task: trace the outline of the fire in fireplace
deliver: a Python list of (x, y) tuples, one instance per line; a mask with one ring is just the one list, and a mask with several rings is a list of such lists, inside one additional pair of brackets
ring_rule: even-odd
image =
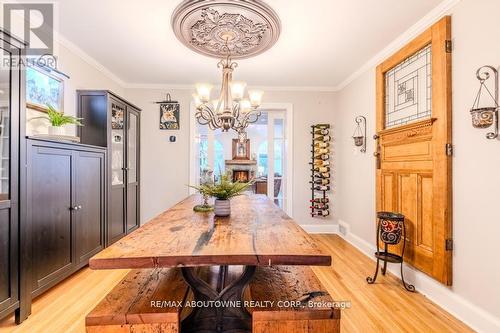
[(249, 170), (233, 170), (233, 182), (248, 182), (249, 180)]

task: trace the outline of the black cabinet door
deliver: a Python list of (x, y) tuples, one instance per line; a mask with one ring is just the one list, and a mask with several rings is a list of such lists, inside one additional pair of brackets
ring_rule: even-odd
[(109, 244), (114, 242), (126, 234), (126, 217), (125, 213), (126, 195), (126, 142), (126, 128), (125, 124), (126, 120), (126, 104), (113, 98), (109, 98), (109, 107), (111, 110), (111, 136), (110, 159), (109, 157), (111, 176), (110, 174), (111, 181), (109, 222), (108, 227), (108, 242)]
[(75, 151), (75, 198), (73, 204), (74, 209), (75, 227), (76, 260), (79, 266), (85, 265), (92, 256), (104, 248), (104, 225), (105, 217), (104, 213), (105, 193), (105, 181), (104, 177), (105, 163), (104, 153), (100, 153), (81, 151)]
[(74, 159), (72, 150), (35, 146), (29, 147), (30, 165), (27, 178), (28, 193), (28, 219), (32, 229), (32, 285), (33, 295), (38, 295), (44, 287), (49, 285), (70, 273), (75, 263), (74, 248), (74, 239), (72, 231), (74, 226), (72, 199), (72, 174)]
[(18, 247), (19, 230), (18, 225), (18, 193), (19, 129), (21, 71), (20, 68), (8, 69), (9, 62), (15, 62), (19, 57), (19, 51), (13, 47), (9, 49), (4, 34), (0, 33), (5, 49), (0, 47), (0, 55), (4, 66), (0, 70), (0, 85), (2, 92), (0, 96), (0, 319), (18, 307), (19, 295), (18, 272), (19, 268)]
[(127, 165), (126, 169), (127, 189), (126, 188), (127, 196), (126, 210), (127, 212), (126, 218), (127, 224), (127, 233), (135, 229), (139, 226), (140, 219), (139, 208), (139, 183), (140, 143), (139, 139), (140, 137), (140, 123), (139, 112), (127, 106)]

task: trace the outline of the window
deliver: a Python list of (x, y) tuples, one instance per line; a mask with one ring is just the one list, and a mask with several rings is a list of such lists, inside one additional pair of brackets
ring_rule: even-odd
[(259, 176), (267, 176), (268, 172), (268, 154), (267, 147), (268, 145), (266, 140), (259, 145), (258, 150), (258, 159), (257, 157), (258, 172)]
[(216, 140), (214, 142), (215, 157), (214, 164), (214, 173), (216, 176), (222, 174), (220, 173), (224, 173), (225, 167), (224, 152), (224, 148), (220, 141)]

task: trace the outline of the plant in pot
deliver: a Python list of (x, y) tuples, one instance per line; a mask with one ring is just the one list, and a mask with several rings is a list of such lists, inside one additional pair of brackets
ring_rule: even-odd
[(203, 195), (213, 197), (215, 198), (214, 207), (214, 214), (217, 216), (224, 217), (229, 216), (231, 212), (230, 199), (241, 194), (253, 183), (253, 181), (247, 182), (231, 182), (229, 174), (222, 174), (219, 181), (214, 183), (206, 183), (199, 186), (190, 186), (196, 189)]
[(48, 115), (34, 118), (35, 119), (45, 119), (49, 121), (50, 125), (48, 128), (48, 135), (65, 135), (65, 130), (63, 126), (70, 124), (78, 126), (84, 126), (80, 121), (84, 118), (73, 117), (75, 116), (66, 115), (62, 112), (60, 112), (55, 109), (50, 105), (47, 105), (47, 114)]

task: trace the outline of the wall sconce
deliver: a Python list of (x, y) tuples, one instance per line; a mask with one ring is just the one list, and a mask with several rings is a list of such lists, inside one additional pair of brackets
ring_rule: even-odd
[(363, 116), (357, 116), (355, 119), (356, 124), (356, 128), (353, 134), (354, 143), (356, 147), (361, 147), (360, 151), (363, 153), (367, 152), (366, 151), (366, 118)]
[[(498, 131), (499, 123), (498, 114), (499, 106), (498, 102), (499, 94), (499, 82), (498, 71), (492, 66), (487, 65), (479, 68), (476, 73), (476, 76), (480, 83), (479, 89), (470, 112), (472, 119), (472, 124), (474, 128), (482, 129), (490, 127), (493, 123), (495, 125), (494, 132), (490, 132), (486, 134), (486, 139), (496, 139), (499, 135)], [(480, 100), (483, 87), (493, 100), (495, 104), (492, 106), (484, 107), (480, 107)], [(495, 88), (494, 97), (488, 88), (485, 83), (491, 76), (490, 72), (493, 73), (495, 82)]]

